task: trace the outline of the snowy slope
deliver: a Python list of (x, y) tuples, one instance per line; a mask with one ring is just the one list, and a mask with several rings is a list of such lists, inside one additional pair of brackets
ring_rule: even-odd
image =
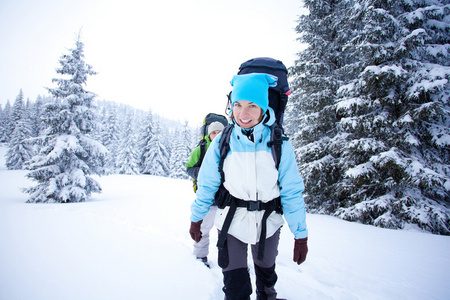
[[(216, 263), (217, 255), (214, 243), (210, 248), (211, 271), (195, 260), (192, 254), (192, 242), (189, 236), (189, 206), (194, 196), (190, 181), (141, 175), (137, 176), (116, 175), (98, 178), (103, 190), (103, 194), (94, 194), (90, 202), (69, 204), (25, 204), (27, 196), (18, 189), (34, 184), (24, 177), (26, 171), (8, 171), (4, 166), (5, 147), (0, 147), (0, 300), (65, 300), (188, 299), (223, 299), (221, 270)], [(283, 228), (277, 263), (279, 296), (290, 300), (303, 299), (450, 299), (450, 255), (450, 237), (433, 235), (412, 230), (388, 230), (343, 221), (332, 217), (308, 214), (307, 219), (310, 234), (308, 260), (299, 267), (292, 262), (293, 238), (287, 227)]]

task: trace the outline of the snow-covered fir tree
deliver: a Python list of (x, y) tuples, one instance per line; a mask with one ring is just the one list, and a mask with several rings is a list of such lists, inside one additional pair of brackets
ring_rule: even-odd
[(14, 126), (13, 122), (11, 120), (11, 106), (9, 100), (7, 100), (7, 102), (3, 110), (2, 123), (3, 121), (3, 130), (0, 134), (0, 142), (8, 142), (10, 139)]
[(11, 126), (12, 124), (11, 130), (11, 134), (14, 130), (15, 126), (19, 120), (23, 117), (23, 113), (25, 109), (25, 105), (23, 92), (21, 88), (17, 97), (15, 101), (13, 104), (11, 114)]
[(10, 170), (21, 170), (26, 162), (30, 160), (35, 154), (34, 147), (31, 137), (33, 136), (33, 132), (31, 122), (28, 116), (27, 111), (23, 110), (22, 112), (22, 116), (17, 119), (15, 127), (10, 140), (8, 144), (8, 150), (6, 154), (6, 167)]
[(45, 98), (41, 96), (38, 96), (35, 102), (31, 104), (30, 108), (29, 109), (29, 115), (30, 121), (32, 125), (32, 133), (34, 137), (38, 137), (45, 128), (44, 129), (44, 124), (41, 119), (44, 112), (44, 106), (45, 104), (53, 100), (49, 98)]
[(334, 214), (342, 218), (389, 228), (402, 228), (411, 223), (434, 233), (450, 234), (450, 111), (449, 106), (450, 80), (450, 7), (447, 1), (383, 1), (368, 0), (364, 1), (304, 1), (311, 14), (301, 17), (297, 29), (301, 40), (309, 45), (301, 53), (290, 73), (294, 74), (292, 99), (289, 111), (291, 123), (289, 129), (293, 133), (293, 140), (306, 184), (307, 204), (310, 211)]
[(141, 150), (140, 159), (140, 163), (141, 173), (146, 174), (150, 174), (150, 172), (152, 161), (150, 160), (151, 154), (150, 156), (151, 148), (151, 141), (153, 137), (154, 128), (153, 119), (153, 115), (151, 110), (149, 110), (144, 120), (144, 125), (141, 133), (140, 140), (140, 146)]
[(198, 126), (194, 128), (189, 129), (191, 130), (191, 136), (190, 147), (192, 150), (196, 148), (199, 144), (201, 137), (201, 126)]
[[(159, 141), (165, 148), (167, 156), (167, 161), (169, 165), (172, 150), (175, 131), (179, 129), (182, 125), (178, 122), (171, 122), (163, 118), (158, 117), (154, 117), (154, 121), (155, 127), (157, 123), (158, 125), (159, 137)], [(168, 176), (170, 175), (170, 171), (169, 170)], [(156, 131), (156, 126), (155, 129)]]
[(160, 123), (156, 120), (152, 129), (152, 136), (148, 144), (148, 150), (145, 154), (145, 164), (142, 173), (147, 174), (166, 177), (169, 176), (170, 169), (169, 166), (169, 155), (167, 149), (161, 141), (161, 132)]
[(108, 174), (115, 173), (117, 169), (116, 160), (118, 153), (119, 146), (120, 142), (120, 133), (118, 113), (118, 106), (113, 103), (108, 103), (106, 107), (104, 107), (105, 111), (104, 118), (102, 122), (102, 133), (101, 133), (103, 145), (108, 149), (108, 154), (106, 158), (105, 165), (105, 169)]
[(95, 74), (91, 66), (84, 62), (84, 45), (78, 35), (75, 48), (69, 50), (69, 54), (61, 56), (59, 61), (60, 67), (55, 70), (62, 77), (53, 79), (57, 87), (48, 89), (56, 100), (45, 107), (44, 121), (46, 125), (45, 135), (41, 136), (42, 146), (39, 153), (31, 159), (28, 165), (29, 172), (26, 176), (38, 182), (36, 186), (24, 189), (24, 192), (31, 194), (28, 202), (77, 202), (86, 201), (92, 192), (101, 192), (101, 186), (90, 175), (103, 173), (103, 161), (107, 150), (102, 144), (92, 139), (90, 134), (95, 126), (95, 110), (93, 106), (94, 93), (85, 90), (87, 77)]
[[(336, 98), (336, 93), (341, 80), (337, 74), (340, 68), (348, 68), (356, 64), (357, 58), (353, 60), (343, 49), (347, 32), (340, 29), (345, 18), (341, 19), (341, 15), (346, 7), (346, 1), (305, 1), (305, 6), (310, 10), (309, 14), (301, 16), (296, 30), (300, 35), (300, 41), (308, 46), (305, 50), (299, 53), (294, 67), (290, 70), (293, 77), (291, 85), (292, 93), (288, 103), (286, 121), (286, 129), (296, 150), (301, 172), (305, 180), (307, 208), (311, 211), (318, 212), (332, 213), (335, 209), (333, 195), (335, 188), (333, 184), (339, 181), (341, 170), (335, 167), (339, 162), (339, 156), (334, 157), (328, 142), (333, 138), (339, 138), (336, 114), (333, 108)], [(341, 72), (349, 76), (354, 72)]]
[(6, 140), (6, 125), (5, 114), (3, 110), (1, 103), (0, 105), (0, 143), (5, 142)]
[(125, 174), (130, 175), (139, 174), (139, 156), (138, 139), (136, 135), (135, 113), (131, 111), (123, 121), (121, 128), (122, 128), (120, 144), (119, 147), (116, 161), (116, 165), (118, 166), (117, 172), (120, 174)]
[(173, 145), (171, 154), (170, 159), (170, 169), (171, 167), (170, 176), (173, 178), (186, 179), (190, 179), (186, 172), (185, 165), (189, 159), (189, 156), (192, 149), (190, 146), (192, 139), (190, 130), (186, 121), (186, 123), (181, 130), (176, 130), (174, 136), (173, 141)]

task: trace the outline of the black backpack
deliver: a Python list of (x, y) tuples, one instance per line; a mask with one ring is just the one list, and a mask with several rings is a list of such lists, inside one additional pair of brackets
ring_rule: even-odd
[[(268, 145), (272, 150), (273, 157), (278, 170), (281, 156), (281, 147), (283, 140), (289, 139), (284, 135), (284, 131), (282, 127), (284, 116), (286, 106), (290, 92), (288, 81), (288, 71), (285, 65), (279, 60), (267, 57), (260, 57), (251, 59), (241, 64), (239, 68), (238, 75), (254, 73), (264, 73), (276, 76), (278, 79), (276, 87), (269, 87), (269, 106), (274, 110), (276, 119), (275, 123), (271, 127), (271, 140)], [(220, 143), (221, 155), (219, 168), (223, 184), (224, 180), (223, 166), (224, 160), (229, 150), (229, 144), (230, 134), (234, 126), (233, 124), (229, 124), (222, 132)], [(231, 91), (228, 95), (228, 103), (227, 108), (231, 109)]]
[(276, 76), (278, 79), (276, 87), (269, 87), (269, 106), (274, 110), (277, 124), (282, 128), (284, 114), (290, 91), (288, 81), (288, 71), (285, 65), (281, 61), (271, 58), (264, 57), (260, 58), (254, 58), (242, 63), (239, 69), (238, 75), (253, 73), (264, 73)]
[[(284, 114), (290, 91), (288, 81), (288, 71), (285, 65), (279, 60), (266, 57), (261, 57), (248, 60), (240, 65), (237, 75), (241, 75), (253, 73), (264, 73), (276, 76), (278, 79), (276, 87), (269, 87), (269, 106), (274, 110), (277, 124), (282, 129)], [(230, 109), (231, 101), (231, 91), (228, 96), (228, 104), (227, 108)]]
[(225, 116), (213, 113), (208, 113), (210, 114), (207, 114), (203, 121), (203, 122), (202, 126), (200, 130), (201, 136), (201, 141), (205, 140), (205, 139), (208, 134), (208, 126), (213, 122), (219, 122), (223, 124), (225, 126), (224, 127), (228, 125), (228, 121), (226, 117)]
[[(290, 92), (288, 81), (288, 70), (282, 62), (272, 58), (262, 57), (251, 59), (242, 63), (239, 69), (238, 75), (253, 73), (265, 73), (278, 77), (277, 86), (273, 87), (269, 87), (269, 106), (274, 110), (276, 119), (274, 123), (271, 127), (271, 138), (267, 146), (271, 148), (274, 161), (277, 169), (278, 169), (281, 157), (281, 150), (283, 141), (288, 139), (284, 134), (282, 126), (284, 113)], [(251, 201), (245, 201), (233, 197), (223, 186), (225, 179), (223, 169), (223, 165), (230, 148), (229, 143), (234, 124), (230, 123), (222, 132), (222, 135), (219, 141), (220, 157), (219, 166), (219, 171), (221, 175), (221, 184), (215, 196), (215, 203), (220, 209), (230, 205), (230, 209), (225, 220), (218, 239), (217, 245), (219, 249), (223, 249), (225, 245), (226, 236), (235, 211), (237, 207), (246, 207), (250, 210), (265, 210), (259, 247), (258, 252), (258, 256), (261, 260), (264, 255), (264, 248), (266, 221), (271, 212), (275, 211), (282, 214), (281, 202), (279, 197), (273, 201), (266, 203)], [(227, 108), (231, 109), (231, 91), (228, 96), (228, 103)]]

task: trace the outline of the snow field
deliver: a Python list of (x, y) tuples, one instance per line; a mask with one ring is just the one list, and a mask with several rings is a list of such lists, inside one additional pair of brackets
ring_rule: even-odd
[[(25, 178), (26, 171), (8, 171), (4, 166), (3, 154), (6, 150), (2, 146), (0, 155), (0, 300), (30, 299), (41, 300), (154, 299), (222, 299), (222, 274), (217, 264), (216, 231), (213, 230), (209, 257), (213, 269), (208, 269), (194, 259), (189, 233), (189, 207), (194, 197), (190, 181), (143, 175), (114, 175), (97, 178), (103, 189), (103, 194), (94, 194), (89, 202), (66, 204), (26, 204), (27, 196), (19, 189), (34, 184)], [(293, 236), (286, 225), (282, 229), (277, 266), (278, 279), (277, 288), (279, 296), (290, 300), (313, 299), (450, 299), (450, 287), (447, 282), (450, 275), (450, 237), (420, 232), (416, 229), (404, 230), (389, 230), (343, 221), (335, 217), (307, 214), (309, 232), (307, 261), (299, 266), (292, 262)], [(253, 281), (253, 266), (249, 263)]]

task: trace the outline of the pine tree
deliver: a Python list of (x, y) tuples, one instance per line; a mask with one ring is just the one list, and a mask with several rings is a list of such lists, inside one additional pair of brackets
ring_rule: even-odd
[(14, 122), (12, 122), (11, 115), (11, 106), (9, 101), (8, 99), (3, 111), (4, 132), (0, 133), (0, 142), (9, 142), (11, 136), (14, 129)]
[(154, 128), (153, 119), (153, 115), (150, 109), (147, 114), (144, 122), (145, 122), (143, 130), (141, 134), (140, 147), (142, 151), (140, 155), (140, 167), (141, 173), (145, 174), (149, 174), (151, 167), (152, 162), (150, 159), (150, 152), (152, 151), (151, 146), (151, 141), (153, 137)]
[(123, 130), (121, 136), (120, 145), (118, 150), (118, 154), (117, 158), (116, 163), (118, 167), (118, 173), (123, 174), (132, 175), (139, 174), (139, 165), (138, 148), (135, 125), (133, 121), (134, 119), (134, 112), (129, 114), (122, 125)]
[(22, 115), (25, 109), (24, 97), (22, 89), (21, 89), (13, 105), (11, 115), (11, 119), (12, 125), (11, 132), (13, 132), (16, 124), (22, 117)]
[[(307, 108), (312, 104), (307, 97), (308, 92), (300, 84), (304, 77), (313, 76), (320, 81), (321, 72), (315, 75), (306, 72), (301, 68), (309, 68), (308, 64), (323, 63), (324, 59), (317, 55), (304, 62), (299, 60), (294, 68), (297, 100), (293, 108), (300, 117), (301, 133), (295, 136), (302, 172), (307, 181), (308, 206), (313, 210), (334, 214), (342, 218), (389, 228), (402, 228), (409, 224), (414, 224), (428, 231), (450, 235), (450, 196), (448, 184), (450, 180), (450, 119), (449, 100), (450, 88), (449, 47), (450, 39), (448, 15), (450, 8), (444, 1), (368, 1), (333, 1), (335, 10), (327, 16), (315, 16), (320, 20), (335, 18), (341, 26), (336, 32), (323, 33), (317, 27), (321, 22), (303, 24), (298, 27), (300, 33), (312, 36), (318, 45), (331, 36), (331, 40), (342, 42), (342, 47), (336, 49), (337, 55), (342, 57), (342, 63), (331, 70), (333, 79), (325, 81), (337, 83), (335, 93), (326, 106), (321, 106), (319, 100), (316, 109), (304, 109), (300, 103), (305, 102)], [(326, 119), (329, 130), (319, 131), (316, 123), (304, 120)], [(313, 7), (321, 7), (318, 3), (323, 1), (306, 1)], [(301, 59), (313, 52), (311, 47), (305, 52), (300, 54)], [(326, 139), (316, 133), (326, 132)], [(330, 53), (320, 54), (330, 58)], [(325, 96), (318, 99), (329, 99)]]
[[(309, 46), (303, 51), (298, 53), (298, 58), (294, 66), (290, 70), (293, 79), (291, 85), (292, 92), (288, 104), (286, 122), (286, 129), (296, 150), (301, 173), (305, 179), (306, 195), (305, 199), (308, 208), (311, 212), (332, 213), (336, 208), (336, 200), (333, 196), (335, 185), (341, 178), (341, 171), (338, 166), (340, 158), (334, 154), (335, 149), (330, 146), (330, 139), (340, 139), (343, 143), (346, 137), (339, 135), (339, 128), (334, 106), (336, 99), (336, 93), (341, 83), (356, 73), (358, 68), (357, 58), (351, 56), (348, 52), (343, 50), (346, 41), (355, 35), (354, 31), (346, 31), (343, 27), (346, 19), (342, 14), (350, 3), (346, 1), (332, 0), (325, 1), (317, 0), (306, 0), (304, 6), (310, 10), (309, 14), (301, 16), (296, 30), (300, 36), (299, 41)], [(348, 70), (351, 65), (356, 70)]]
[(11, 137), (11, 135), (14, 130), (14, 122), (12, 122), (11, 117), (11, 105), (7, 99), (5, 107), (3, 110), (3, 115), (5, 123), (5, 129), (4, 138), (4, 142), (9, 142), (9, 140)]
[(170, 176), (173, 178), (186, 179), (190, 179), (186, 172), (185, 165), (189, 159), (189, 157), (191, 150), (190, 145), (191, 141), (191, 137), (189, 128), (186, 122), (182, 130), (176, 130), (173, 141), (173, 150), (170, 157)]
[(78, 35), (75, 48), (69, 50), (69, 54), (61, 56), (59, 61), (60, 67), (55, 71), (63, 77), (52, 79), (59, 87), (47, 89), (57, 99), (52, 103), (46, 105), (44, 119), (46, 126), (45, 134), (42, 138), (42, 147), (39, 154), (32, 158), (28, 166), (29, 172), (26, 176), (38, 182), (37, 186), (23, 190), (31, 195), (28, 202), (77, 202), (86, 201), (92, 192), (101, 192), (101, 187), (90, 175), (103, 173), (103, 160), (107, 150), (98, 142), (92, 139), (90, 134), (95, 125), (95, 120), (93, 100), (96, 95), (83, 89), (88, 76), (95, 74), (91, 66), (85, 63), (83, 50), (84, 46)]
[(0, 105), (0, 143), (5, 142), (6, 140), (6, 126), (5, 113), (3, 109), (1, 103)]
[(16, 125), (11, 137), (6, 155), (6, 167), (10, 170), (21, 170), (26, 162), (32, 158), (34, 154), (34, 148), (31, 140), (29, 139), (32, 137), (33, 131), (32, 133), (31, 123), (25, 110), (24, 110), (21, 117), (16, 121)]
[(118, 154), (120, 140), (119, 136), (120, 132), (118, 120), (118, 107), (114, 104), (110, 103), (105, 109), (106, 110), (105, 117), (103, 121), (102, 142), (104, 146), (108, 149), (108, 154), (106, 158), (105, 166), (107, 174), (115, 173), (117, 168), (116, 162), (116, 158)]
[(46, 99), (41, 96), (38, 96), (35, 103), (32, 106), (30, 114), (30, 117), (32, 125), (33, 136), (36, 137), (40, 136), (41, 132), (45, 129), (44, 124), (41, 119), (43, 115), (44, 111), (44, 107), (45, 103), (52, 101), (51, 99)]
[(159, 176), (168, 177), (170, 169), (168, 164), (169, 156), (168, 152), (166, 148), (162, 143), (160, 134), (161, 130), (159, 122), (155, 122), (154, 127), (152, 133), (152, 137), (149, 142), (149, 151), (145, 155), (145, 161), (146, 163), (142, 173), (147, 174)]

